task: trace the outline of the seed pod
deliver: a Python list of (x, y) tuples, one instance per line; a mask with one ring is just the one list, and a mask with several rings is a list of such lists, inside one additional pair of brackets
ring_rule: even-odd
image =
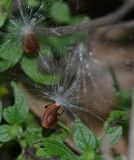
[(33, 55), (33, 54), (38, 52), (39, 48), (39, 41), (37, 37), (33, 34), (28, 34), (24, 36), (22, 40), (22, 47), (24, 51), (27, 55)]
[(58, 115), (58, 111), (60, 106), (56, 105), (56, 103), (53, 103), (53, 104), (46, 106), (45, 105), (45, 110), (42, 115), (42, 120), (41, 121), (42, 127), (47, 128), (51, 128), (57, 121)]

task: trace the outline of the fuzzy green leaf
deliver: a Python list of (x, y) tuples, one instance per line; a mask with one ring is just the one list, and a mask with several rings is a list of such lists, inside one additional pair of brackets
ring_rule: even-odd
[(40, 139), (41, 141), (42, 135), (42, 129), (40, 128), (28, 128), (25, 133), (25, 138), (28, 145), (31, 145), (39, 141)]
[(115, 160), (123, 160), (124, 159), (123, 156), (118, 156), (113, 159)]
[(62, 160), (69, 160), (71, 159), (69, 158), (74, 158), (70, 160), (78, 160), (80, 159), (77, 157), (63, 157), (59, 159)]
[(70, 11), (68, 5), (64, 4), (66, 3), (60, 2), (54, 2), (50, 10), (50, 14), (53, 20), (60, 23), (64, 23), (69, 24), (71, 21)]
[(95, 160), (95, 152), (91, 151), (92, 152), (88, 151), (86, 152), (81, 156), (79, 160)]
[(1, 101), (0, 102), (0, 122), (1, 124), (2, 116), (2, 109), (3, 109)]
[(12, 127), (14, 126), (7, 125), (4, 125), (0, 126), (0, 142), (7, 142), (15, 138), (16, 134), (16, 128)]
[(108, 136), (110, 140), (110, 144), (113, 145), (117, 143), (120, 139), (122, 136), (122, 131), (123, 133), (122, 128), (121, 126), (117, 126), (119, 127), (110, 128), (107, 132)]
[(48, 153), (46, 152), (45, 148), (38, 148), (36, 152), (36, 156), (39, 157), (49, 157)]
[(11, 4), (12, 1), (10, 0), (1, 0), (0, 3), (0, 26), (1, 28), (4, 24), (8, 16), (10, 10)]
[(127, 123), (129, 119), (128, 117), (128, 113), (124, 111), (115, 111), (111, 112), (109, 117), (105, 123), (104, 125), (104, 129), (107, 133), (109, 129), (112, 128), (120, 126), (124, 124), (124, 122)]
[(6, 95), (8, 94), (8, 90), (5, 84), (3, 84), (1, 85), (0, 83), (0, 99)]
[(51, 139), (56, 139), (62, 142), (64, 142), (67, 137), (69, 134), (68, 133), (63, 131), (62, 133), (58, 134), (58, 137), (57, 134), (53, 134), (49, 137), (51, 137)]
[(49, 43), (55, 48), (58, 53), (56, 54), (66, 55), (68, 51), (67, 52), (68, 46), (78, 43), (76, 42), (79, 42), (80, 39), (83, 39), (83, 35), (80, 33), (75, 33), (77, 34), (73, 34), (69, 36), (59, 37), (52, 37), (54, 36), (48, 38)]
[(121, 126), (117, 127), (116, 129), (112, 130), (112, 132), (110, 134), (111, 144), (115, 144), (121, 139), (123, 131)]
[(81, 122), (79, 118), (76, 118), (75, 123), (74, 132), (73, 136), (74, 142), (78, 148), (82, 151), (92, 150), (95, 149), (97, 140), (93, 133)]
[(22, 51), (21, 47), (18, 42), (15, 38), (11, 38), (9, 39), (7, 38), (6, 42), (3, 44), (2, 45), (0, 49), (0, 72), (2, 72), (13, 66), (18, 62), (22, 55)]
[(26, 160), (25, 157), (25, 155), (23, 153), (19, 155), (16, 159), (17, 160)]
[(24, 57), (21, 64), (23, 70), (27, 75), (28, 76), (35, 82), (38, 83), (49, 85), (55, 84), (59, 81), (59, 77), (55, 75), (48, 75), (41, 73), (38, 69), (38, 62), (36, 58), (31, 59), (27, 57)]
[(28, 114), (28, 110), (29, 110), (27, 97), (22, 93), (15, 83), (16, 82), (12, 82), (12, 84), (11, 84), (14, 90), (15, 102), (14, 106), (6, 108), (5, 110), (4, 108), (4, 112), (3, 114), (4, 118), (8, 123), (13, 124), (19, 124), (23, 122), (24, 122), (24, 121), (26, 118)]
[[(42, 153), (40, 148), (40, 152), (41, 156), (46, 157), (46, 156), (48, 157), (57, 156), (61, 158), (67, 157), (68, 158), (75, 160), (76, 157), (72, 151), (63, 143), (58, 140), (54, 139), (46, 138), (43, 143), (45, 148), (44, 149), (44, 154), (42, 149)], [(39, 153), (38, 151), (38, 155), (39, 157)]]
[(39, 6), (40, 3), (39, 0), (27, 0), (27, 4), (32, 7), (36, 7)]
[(128, 113), (124, 111), (113, 111), (112, 113), (111, 111), (109, 118), (107, 120), (104, 125), (104, 129), (105, 133), (109, 135), (110, 141), (110, 142), (112, 145), (117, 143), (121, 137), (122, 135), (122, 125), (127, 124), (128, 122)]
[(118, 107), (121, 109), (125, 109), (126, 110), (131, 108), (132, 104), (132, 96), (130, 92), (125, 90), (120, 90), (122, 91), (117, 92), (116, 96), (118, 104)]

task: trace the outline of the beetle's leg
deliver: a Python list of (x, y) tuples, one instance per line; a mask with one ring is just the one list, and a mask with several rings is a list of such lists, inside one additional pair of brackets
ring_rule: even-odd
[(49, 104), (42, 107), (46, 107), (44, 108), (46, 109), (50, 106), (54, 104), (55, 103)]
[(45, 107), (46, 110), (49, 106), (50, 105), (48, 105), (43, 106)]
[(47, 109), (49, 106), (50, 105), (41, 106), (44, 108)]
[(64, 109), (63, 112), (62, 110), (60, 114), (58, 111), (58, 116), (60, 116), (64, 113)]

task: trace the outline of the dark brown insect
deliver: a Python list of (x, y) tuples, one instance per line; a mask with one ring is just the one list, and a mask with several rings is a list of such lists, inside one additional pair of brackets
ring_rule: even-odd
[(61, 105), (56, 105), (58, 104), (54, 103), (46, 106), (45, 105), (45, 110), (42, 115), (42, 120), (41, 121), (42, 127), (46, 128), (50, 128), (54, 126), (53, 125), (57, 122), (58, 115), (62, 115), (58, 113), (60, 106)]
[(27, 55), (33, 55), (33, 54), (38, 52), (39, 48), (39, 42), (38, 38), (34, 35), (36, 34), (34, 34), (30, 33), (32, 34), (28, 34), (23, 37), (22, 42), (22, 47), (24, 51)]

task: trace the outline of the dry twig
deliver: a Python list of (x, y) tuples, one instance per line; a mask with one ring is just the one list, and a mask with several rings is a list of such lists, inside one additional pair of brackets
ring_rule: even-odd
[[(98, 18), (93, 20), (89, 20), (89, 18), (85, 18), (83, 22), (77, 25), (67, 26), (51, 28), (34, 28), (35, 32), (39, 34), (39, 35), (50, 36), (64, 36), (69, 35), (76, 32), (80, 32), (91, 31), (99, 27), (103, 26), (112, 25), (119, 21), (122, 18), (131, 10), (134, 8), (134, 0), (124, 0), (124, 2), (122, 6), (117, 10), (112, 13), (107, 15), (103, 17)], [(128, 26), (133, 25), (134, 27), (134, 22), (131, 22), (131, 24), (127, 24)]]

